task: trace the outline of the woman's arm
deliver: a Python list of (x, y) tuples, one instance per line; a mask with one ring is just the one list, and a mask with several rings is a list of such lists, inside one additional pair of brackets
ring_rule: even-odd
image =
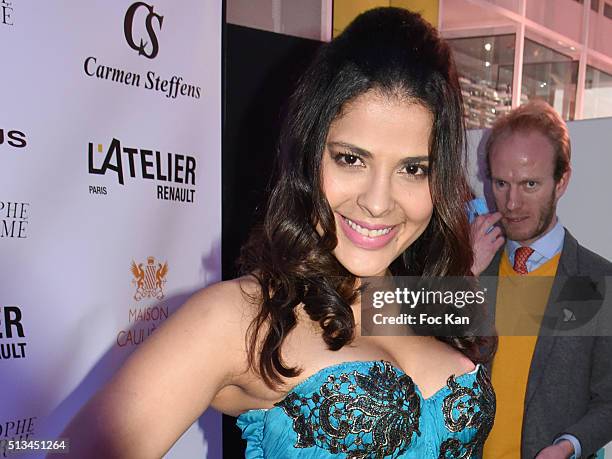
[(61, 436), (70, 440), (70, 457), (80, 458), (145, 457), (161, 457), (203, 412), (222, 388), (232, 383), (233, 377), (246, 370), (246, 356), (244, 348), (245, 314), (240, 310), (244, 303), (236, 280), (213, 285), (196, 294), (147, 339), (101, 391), (86, 404), (71, 422)]

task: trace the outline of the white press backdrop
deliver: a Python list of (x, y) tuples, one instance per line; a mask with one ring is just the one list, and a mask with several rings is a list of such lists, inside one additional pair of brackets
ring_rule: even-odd
[[(70, 418), (154, 329), (194, 291), (220, 278), (221, 196), (221, 0), (159, 0), (155, 2), (72, 0), (57, 2), (29, 2), (14, 0), (6, 3), (10, 20), (0, 22), (0, 89), (0, 430), (0, 439), (15, 438), (49, 439), (60, 433)], [(176, 444), (167, 457), (220, 457), (221, 428), (219, 415), (208, 411)]]

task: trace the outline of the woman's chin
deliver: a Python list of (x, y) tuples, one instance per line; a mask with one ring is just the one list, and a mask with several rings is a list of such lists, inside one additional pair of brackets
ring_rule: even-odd
[(380, 267), (364, 268), (363, 266), (359, 267), (355, 266), (351, 267), (345, 265), (348, 271), (352, 273), (354, 276), (362, 278), (369, 277), (380, 277), (385, 275), (387, 271), (387, 267)]

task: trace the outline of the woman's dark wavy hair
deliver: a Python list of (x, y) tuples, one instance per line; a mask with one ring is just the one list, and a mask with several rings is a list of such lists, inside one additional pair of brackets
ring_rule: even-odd
[[(330, 125), (350, 101), (370, 90), (426, 107), (434, 115), (429, 151), (430, 173), (429, 182), (434, 209), (430, 223), (422, 235), (389, 267), (392, 274), (398, 276), (469, 276), (473, 259), (465, 207), (470, 195), (465, 169), (463, 106), (457, 72), (448, 46), (439, 36), (436, 30), (419, 15), (400, 8), (377, 8), (361, 14), (334, 40), (324, 45), (300, 80), (290, 100), (280, 138), (276, 172), (262, 223), (256, 226), (242, 249), (239, 264), (241, 274), (253, 274), (260, 286), (260, 293), (252, 298), (260, 306), (247, 335), (250, 365), (271, 388), (281, 384), (284, 377), (295, 377), (301, 370), (284, 365), (281, 350), (284, 339), (297, 323), (296, 309), (301, 303), (309, 317), (320, 325), (323, 339), (330, 350), (338, 350), (354, 338), (355, 320), (350, 306), (357, 297), (356, 278), (338, 262), (332, 252), (337, 243), (334, 215), (321, 189), (321, 159)], [(493, 348), (484, 337), (437, 337), (459, 350), (476, 362), (488, 361)], [(314, 230), (317, 221), (323, 230), (322, 237)]]

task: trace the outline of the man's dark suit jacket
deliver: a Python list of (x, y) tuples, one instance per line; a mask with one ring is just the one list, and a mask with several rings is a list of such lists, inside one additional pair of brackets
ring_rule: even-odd
[[(612, 440), (612, 336), (538, 336), (529, 372), (524, 405), (522, 432), (521, 457), (531, 459), (543, 448), (551, 444), (560, 434), (567, 433), (574, 435), (581, 442), (582, 458), (588, 457)], [(565, 295), (559, 295), (567, 290), (567, 279), (590, 278), (601, 280), (604, 276), (612, 276), (612, 263), (578, 244), (576, 240), (566, 229), (564, 243), (555, 280), (545, 311), (563, 307)], [(497, 276), (504, 249), (502, 248), (481, 276)], [(570, 306), (576, 311), (579, 307), (574, 298)], [(565, 286), (560, 285), (562, 277), (566, 279)]]

